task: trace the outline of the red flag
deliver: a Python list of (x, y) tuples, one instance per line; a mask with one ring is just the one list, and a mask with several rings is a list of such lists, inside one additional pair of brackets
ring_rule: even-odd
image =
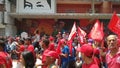
[(103, 21), (101, 24), (101, 34), (104, 39), (104, 30)]
[(73, 49), (72, 45), (72, 41), (73, 39), (76, 35), (76, 29), (77, 31), (76, 26), (76, 24), (75, 21), (71, 30), (70, 34), (68, 38), (68, 42), (69, 44), (68, 45), (70, 50), (70, 54), (72, 54), (72, 47)]
[(86, 32), (79, 27), (78, 28), (77, 32), (78, 34), (81, 45), (82, 44), (84, 43), (84, 39), (86, 35)]
[(103, 25), (101, 28), (101, 25), (99, 21), (98, 19), (92, 28), (91, 32), (89, 34), (89, 38), (91, 38), (97, 41), (99, 41), (103, 40), (104, 35), (103, 32), (103, 27), (102, 29)]
[(59, 55), (61, 52), (61, 43), (59, 41), (57, 48), (56, 47), (56, 51)]
[(69, 36), (68, 39), (68, 41), (72, 40), (76, 35), (76, 29), (77, 31), (76, 27), (76, 23), (74, 23)]
[(120, 20), (117, 15), (115, 11), (108, 25), (108, 28), (113, 32), (119, 35), (120, 35)]

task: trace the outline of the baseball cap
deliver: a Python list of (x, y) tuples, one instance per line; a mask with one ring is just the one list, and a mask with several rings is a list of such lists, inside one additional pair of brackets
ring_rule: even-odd
[(77, 48), (77, 52), (78, 51), (82, 53), (84, 53), (85, 56), (89, 56), (88, 57), (93, 55), (93, 51), (94, 51), (93, 47), (89, 44), (83, 44), (81, 47)]
[(53, 41), (54, 39), (51, 35), (49, 38), (49, 41)]
[(54, 51), (50, 51), (48, 52), (44, 55), (55, 58), (56, 59), (60, 58), (59, 57), (58, 53)]

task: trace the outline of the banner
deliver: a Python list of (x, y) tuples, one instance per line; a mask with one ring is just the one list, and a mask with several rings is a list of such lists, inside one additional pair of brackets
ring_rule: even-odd
[(54, 0), (17, 0), (17, 4), (16, 13), (55, 13), (56, 1)]
[(89, 38), (91, 38), (97, 41), (102, 41), (104, 36), (103, 29), (103, 25), (102, 27), (99, 20), (97, 20), (93, 27), (92, 28), (92, 29), (89, 34)]
[(115, 11), (108, 25), (108, 28), (113, 32), (119, 35), (120, 35), (120, 20)]

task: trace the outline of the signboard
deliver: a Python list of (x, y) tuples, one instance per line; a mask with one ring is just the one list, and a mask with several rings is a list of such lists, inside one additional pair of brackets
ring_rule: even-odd
[(56, 0), (17, 0), (17, 4), (16, 13), (55, 13), (56, 9)]

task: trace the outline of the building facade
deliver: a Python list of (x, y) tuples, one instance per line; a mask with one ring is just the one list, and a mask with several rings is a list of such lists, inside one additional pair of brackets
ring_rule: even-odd
[[(4, 32), (0, 34), (2, 35), (9, 36), (9, 35), (16, 36), (14, 35), (19, 35), (23, 32), (27, 32), (28, 34), (33, 35), (36, 30), (38, 30), (42, 33), (40, 34), (44, 33), (50, 35), (60, 31), (65, 32), (70, 32), (70, 30), (74, 22), (78, 23), (77, 24), (77, 26), (79, 26), (83, 29), (89, 32), (88, 29), (93, 25), (97, 18), (98, 19), (105, 24), (103, 25), (106, 26), (109, 22), (114, 11), (120, 16), (120, 0), (3, 0), (3, 1), (1, 4), (3, 3), (4, 4), (6, 5), (4, 6), (6, 10), (5, 11), (1, 11), (2, 14), (3, 12), (4, 22), (2, 17), (2, 19), (0, 19), (2, 26), (4, 26)], [(107, 29), (106, 27), (105, 29)]]

